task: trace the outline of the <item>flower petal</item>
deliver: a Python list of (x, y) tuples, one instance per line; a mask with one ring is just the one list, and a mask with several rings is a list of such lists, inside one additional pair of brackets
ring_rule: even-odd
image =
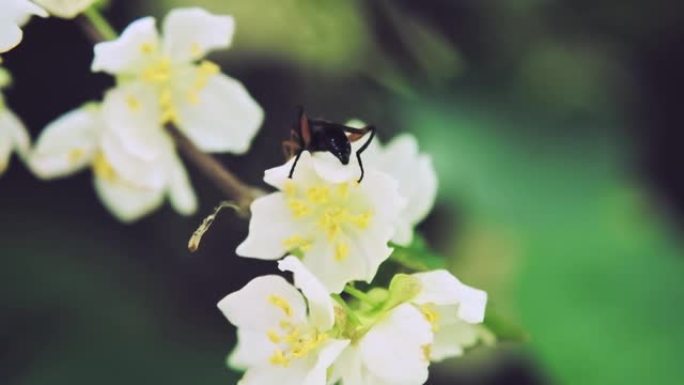
[(436, 173), (430, 157), (419, 153), (417, 140), (411, 134), (403, 134), (392, 140), (381, 152), (380, 161), (376, 166), (399, 181), (399, 193), (407, 199), (408, 203), (401, 213), (400, 230), (393, 240), (396, 244), (409, 245), (413, 236), (413, 227), (424, 219), (431, 210), (436, 198), (438, 185)]
[(116, 218), (125, 223), (133, 222), (139, 219), (157, 209), (163, 202), (164, 195), (162, 190), (156, 189), (143, 188), (129, 184), (117, 178), (105, 178), (96, 176), (94, 179), (95, 188), (103, 204)]
[(53, 15), (61, 18), (72, 19), (92, 5), (96, 0), (33, 0), (47, 10)]
[(232, 16), (222, 15), (213, 15), (200, 7), (174, 9), (168, 13), (164, 21), (163, 27), (164, 43), (165, 52), (175, 61), (191, 61), (203, 57), (211, 50), (221, 48), (228, 48), (231, 44), (234, 32), (234, 20)]
[(438, 362), (448, 358), (463, 355), (464, 349), (476, 345), (478, 338), (477, 326), (461, 321), (459, 322), (443, 325), (435, 332), (433, 344), (431, 350), (431, 361)]
[(169, 173), (168, 192), (171, 204), (177, 212), (183, 215), (190, 215), (195, 213), (197, 209), (197, 198), (193, 189), (185, 167), (177, 155), (175, 153), (170, 155)]
[(293, 362), (287, 367), (266, 366), (250, 368), (239, 382), (240, 385), (322, 385), (326, 384), (327, 370), (348, 344), (349, 342), (345, 340), (332, 340), (327, 342), (324, 346), (318, 353), (316, 357), (309, 357)]
[(230, 322), (239, 328), (265, 332), (273, 328), (277, 328), (282, 320), (287, 320), (295, 325), (304, 323), (306, 319), (306, 305), (300, 292), (283, 278), (275, 275), (268, 275), (255, 278), (239, 291), (229, 294), (218, 303), (219, 308)]
[(89, 105), (70, 111), (48, 124), (39, 137), (29, 158), (28, 164), (34, 174), (43, 179), (57, 178), (69, 175), (84, 168), (91, 163), (98, 147), (98, 142), (103, 126), (99, 107)]
[(308, 373), (301, 383), (303, 385), (314, 385), (325, 384), (328, 374), (328, 370), (342, 352), (349, 344), (350, 341), (346, 340), (330, 340), (324, 345), (318, 353), (316, 361), (312, 369)]
[(429, 272), (412, 274), (422, 283), (422, 290), (412, 302), (420, 304), (432, 303), (438, 305), (458, 305), (458, 315), (465, 321), (471, 323), (481, 323), (484, 319), (487, 296), (486, 292), (473, 288), (462, 283), (454, 276), (449, 272), (445, 270), (437, 270)]
[[(292, 178), (297, 184), (308, 185), (320, 182), (321, 179), (318, 175), (314, 167), (314, 162), (313, 157), (310, 152), (306, 151), (301, 154), (301, 155)], [(290, 159), (283, 165), (274, 167), (265, 171), (264, 176), (264, 181), (268, 184), (281, 190), (284, 189), (284, 185), (289, 180), (289, 174), (295, 159)]]
[(278, 262), (278, 266), (281, 271), (288, 271), (293, 273), (295, 286), (300, 289), (306, 298), (308, 303), (309, 313), (309, 319), (312, 324), (320, 330), (325, 331), (331, 329), (334, 323), (334, 311), (332, 301), (328, 291), (321, 283), (302, 263), (299, 259), (293, 256), (289, 256)]
[(179, 128), (188, 135), (193, 142), (201, 149), (208, 152), (229, 152), (237, 154), (242, 154), (248, 150), (252, 140), (262, 123), (264, 114), (262, 109), (239, 81), (220, 73), (211, 76), (207, 81), (206, 86), (199, 92), (197, 100), (193, 101), (188, 100), (178, 105), (179, 119)]
[(257, 331), (241, 328), (237, 328), (237, 345), (231, 353), (228, 359), (228, 363), (230, 367), (236, 370), (245, 370), (251, 367), (262, 366), (268, 362), (273, 353), (274, 345), (269, 339), (267, 334), (262, 331)]
[(239, 256), (244, 257), (272, 260), (280, 259), (286, 252), (283, 241), (293, 234), (293, 230), (290, 216), (291, 215), (287, 208), (283, 193), (277, 192), (256, 199), (251, 205), (250, 209), (252, 216), (250, 220), (248, 237), (238, 246), (236, 252)]
[(94, 48), (94, 59), (90, 69), (94, 72), (104, 71), (111, 74), (130, 73), (134, 73), (145, 65), (150, 59), (150, 52), (158, 49), (159, 43), (159, 39), (154, 17), (144, 17), (133, 22), (123, 31), (120, 37), (115, 40), (99, 43)]
[(21, 42), (23, 35), (21, 28), (15, 23), (11, 20), (0, 18), (0, 53), (6, 52), (17, 46)]
[(131, 83), (111, 90), (106, 95), (103, 104), (103, 115), (106, 125), (101, 141), (102, 150), (114, 170), (124, 179), (136, 184), (156, 189), (163, 188), (168, 183), (168, 164), (165, 160), (170, 158), (171, 154), (175, 151), (170, 138), (159, 124), (156, 100), (153, 90), (139, 83)]
[(425, 355), (425, 347), (432, 343), (433, 337), (430, 324), (416, 308), (408, 304), (403, 304), (391, 312), (388, 317), (374, 326), (362, 339), (359, 345), (365, 367), (374, 375), (382, 380), (392, 384), (422, 384), (427, 380), (429, 362)]

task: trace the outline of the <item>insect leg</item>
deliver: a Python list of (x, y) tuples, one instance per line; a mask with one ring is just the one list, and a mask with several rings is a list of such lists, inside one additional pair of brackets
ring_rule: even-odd
[(363, 178), (365, 173), (361, 157), (361, 155), (368, 147), (374, 138), (376, 130), (374, 126), (370, 125), (360, 129), (357, 129), (349, 127), (345, 127), (345, 131), (352, 133), (352, 137), (350, 137), (350, 141), (354, 141), (357, 140), (364, 135), (369, 132), (371, 133), (367, 141), (356, 151), (356, 155), (359, 165), (361, 171), (361, 175), (357, 182), (360, 183)]
[(295, 158), (288, 177), (290, 179), (292, 179), (294, 171), (298, 161), (300, 158), (304, 150), (303, 149), (299, 149)]

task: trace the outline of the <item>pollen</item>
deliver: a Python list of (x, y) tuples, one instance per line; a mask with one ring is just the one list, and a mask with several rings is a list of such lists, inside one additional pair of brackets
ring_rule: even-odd
[(153, 83), (157, 84), (164, 83), (169, 81), (171, 77), (172, 68), (170, 59), (164, 57), (156, 61), (144, 69), (142, 73), (142, 80), (149, 83)]
[(279, 296), (275, 295), (271, 295), (268, 297), (268, 301), (273, 305), (280, 309), (286, 316), (290, 317), (293, 315), (293, 311), (291, 306), (287, 300)]
[(148, 55), (154, 52), (156, 47), (155, 48), (155, 44), (148, 42), (144, 43), (142, 43), (139, 48), (140, 48), (141, 53)]
[[(298, 188), (293, 181), (289, 180), (282, 187), (288, 209), (294, 219), (309, 222), (301, 223), (309, 228), (310, 233), (301, 235), (297, 238), (288, 238), (283, 241), (287, 249), (292, 250), (288, 246), (294, 246), (305, 239), (310, 242), (300, 244), (307, 247), (317, 238), (324, 237), (329, 242), (333, 252), (332, 258), (337, 261), (343, 261), (348, 257), (349, 247), (347, 243), (340, 241), (340, 237), (350, 232), (363, 230), (369, 227), (373, 219), (373, 212), (369, 209), (364, 209), (361, 202), (354, 200), (354, 196), (358, 189), (358, 184), (354, 182), (341, 183), (333, 185), (320, 183), (303, 188)], [(300, 248), (304, 253), (308, 250)]]
[(279, 344), (282, 341), (280, 336), (276, 330), (270, 330), (268, 331), (267, 332), (267, 336), (270, 341), (275, 344)]
[(293, 235), (283, 241), (283, 245), (286, 250), (290, 251), (299, 249), (303, 252), (307, 252), (312, 246), (312, 241), (308, 239), (302, 237), (298, 235)]
[(286, 367), (290, 365), (293, 360), (303, 358), (311, 354), (319, 348), (319, 346), (328, 340), (328, 335), (320, 332), (314, 328), (308, 328), (302, 329), (289, 324), (282, 327), (284, 334), (280, 335), (276, 330), (270, 330), (267, 334), (268, 339), (278, 346), (268, 360), (272, 365), (277, 366)]
[(79, 148), (75, 148), (71, 150), (70, 150), (67, 156), (67, 157), (69, 164), (74, 165), (80, 161), (82, 160), (85, 155), (85, 151), (83, 149)]
[(128, 107), (130, 110), (135, 112), (139, 111), (141, 107), (141, 103), (139, 99), (132, 95), (130, 95), (126, 97), (126, 103)]
[(347, 244), (342, 242), (340, 242), (336, 244), (335, 249), (335, 253), (334, 257), (336, 261), (340, 262), (345, 260), (348, 256), (349, 252), (349, 248)]
[(104, 180), (111, 182), (115, 181), (117, 178), (116, 172), (111, 165), (104, 155), (100, 151), (95, 157), (92, 166), (94, 174), (98, 177)]
[(420, 310), (424, 317), (430, 324), (432, 328), (433, 332), (438, 332), (439, 328), (440, 315), (434, 305), (430, 304), (424, 304), (420, 306)]
[(194, 58), (198, 58), (203, 55), (203, 50), (200, 44), (196, 42), (193, 42), (190, 47), (190, 52), (192, 57)]
[(423, 357), (426, 361), (430, 361), (432, 354), (432, 345), (430, 344), (426, 344), (421, 347), (422, 349)]

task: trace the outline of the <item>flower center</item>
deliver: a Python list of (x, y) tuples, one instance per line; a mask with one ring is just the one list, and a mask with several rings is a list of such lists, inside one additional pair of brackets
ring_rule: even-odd
[(286, 367), (294, 360), (305, 357), (320, 347), (328, 338), (328, 334), (319, 332), (318, 329), (300, 325), (295, 325), (289, 320), (293, 314), (292, 307), (286, 299), (277, 295), (272, 295), (268, 297), (269, 303), (282, 311), (285, 317), (279, 324), (279, 327), (267, 331), (266, 336), (275, 346), (274, 353), (270, 356), (269, 361), (272, 365)]
[(181, 95), (184, 93), (185, 102), (194, 105), (200, 103), (200, 93), (207, 85), (210, 78), (220, 72), (219, 66), (211, 61), (203, 61), (198, 64), (180, 68), (167, 56), (158, 54), (155, 46), (148, 43), (140, 45), (140, 51), (151, 58), (148, 65), (144, 67), (139, 77), (143, 82), (155, 86), (158, 90), (158, 101), (161, 112), (160, 124), (170, 123), (178, 125), (179, 115), (176, 105), (177, 101), (173, 91), (182, 90)]
[(360, 208), (357, 202), (352, 201), (353, 192), (360, 187), (354, 182), (347, 182), (335, 185), (318, 184), (305, 189), (298, 188), (293, 181), (287, 181), (283, 189), (286, 199), (286, 203), (294, 219), (305, 221), (314, 224), (312, 231), (308, 236), (294, 235), (284, 240), (283, 245), (288, 251), (297, 250), (305, 253), (311, 246), (318, 232), (325, 234), (326, 241), (333, 245), (334, 254), (333, 256), (336, 261), (342, 261), (347, 258), (349, 251), (349, 245), (341, 239), (341, 235), (348, 232), (367, 229), (373, 217), (372, 210)]

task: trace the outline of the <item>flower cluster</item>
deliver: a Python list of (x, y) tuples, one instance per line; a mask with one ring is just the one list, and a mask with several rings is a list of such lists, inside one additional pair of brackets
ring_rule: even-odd
[(373, 284), (379, 265), (391, 256), (394, 245), (406, 245), (412, 242), (414, 228), (431, 210), (436, 196), (437, 179), (429, 157), (419, 152), (416, 139), (409, 135), (401, 135), (386, 146), (372, 145), (364, 155), (365, 178), (357, 183), (359, 166), (354, 160), (345, 166), (328, 152), (302, 153), (291, 179), (288, 174), (295, 159), (265, 172), (264, 181), (278, 190), (254, 201), (248, 236), (237, 248), (237, 255), (277, 261), (280, 270), (293, 273), (294, 287), (277, 274), (255, 278), (240, 290), (225, 297), (217, 306), (237, 329), (239, 343), (229, 358), (230, 366), (245, 372), (240, 385), (293, 384), (319, 385), (339, 383), (346, 385), (420, 385), (427, 380), (429, 363), (462, 354), (464, 349), (477, 343), (485, 311), (486, 293), (463, 284), (449, 272), (442, 270), (395, 275), (387, 287), (374, 286), (363, 292), (354, 286), (354, 280)]
[(233, 17), (213, 15), (200, 8), (183, 8), (171, 11), (164, 21), (162, 35), (157, 32), (154, 18), (146, 17), (133, 22), (117, 39), (96, 44), (92, 70), (106, 72), (116, 77), (117, 85), (106, 93), (102, 102), (91, 102), (60, 117), (45, 128), (29, 158), (30, 169), (40, 178), (49, 179), (70, 175), (85, 168), (92, 168), (95, 188), (103, 203), (116, 217), (125, 222), (134, 221), (156, 209), (168, 198), (172, 206), (181, 214), (193, 214), (197, 208), (196, 198), (184, 166), (178, 156), (168, 129), (170, 125), (184, 134), (202, 151), (242, 154), (247, 150), (263, 119), (263, 112), (240, 82), (221, 73), (219, 66), (203, 58), (209, 51), (230, 46), (234, 30)]

